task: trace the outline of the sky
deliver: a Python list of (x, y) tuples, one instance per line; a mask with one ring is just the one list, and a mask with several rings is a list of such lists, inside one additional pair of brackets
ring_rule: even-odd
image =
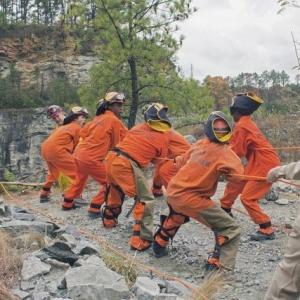
[(177, 55), (179, 64), (187, 77), (191, 75), (191, 65), (193, 65), (193, 78), (203, 80), (207, 75), (216, 76), (235, 76), (242, 72), (261, 72), (265, 70), (287, 71), (293, 82), (297, 71), (292, 69), (297, 63), (294, 46), (292, 41), (291, 30), (296, 38), (300, 43), (300, 8), (288, 8), (278, 15), (279, 6), (276, 0), (194, 0), (193, 4), (199, 10), (182, 23), (178, 33), (186, 36)]

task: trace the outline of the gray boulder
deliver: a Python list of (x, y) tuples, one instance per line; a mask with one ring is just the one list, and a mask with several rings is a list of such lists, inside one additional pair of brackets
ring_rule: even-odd
[(76, 246), (76, 247), (74, 250), (75, 253), (79, 255), (87, 255), (98, 254), (100, 251), (100, 247), (97, 245), (85, 240), (81, 240)]
[(23, 300), (29, 299), (30, 298), (30, 294), (28, 292), (17, 289), (13, 289), (12, 292), (12, 294), (18, 297), (18, 299)]
[(105, 267), (86, 265), (88, 266), (84, 266), (70, 269), (66, 272), (65, 276), (66, 284), (68, 291), (68, 295), (71, 299), (78, 300), (110, 300), (129, 299), (131, 295), (123, 277), (117, 273)]
[(71, 249), (69, 245), (63, 242), (59, 241), (57, 241), (52, 245), (48, 247), (46, 247), (42, 249), (46, 254), (52, 258), (65, 263), (72, 265), (78, 260), (79, 256), (74, 253)]
[(38, 258), (34, 256), (29, 256), (28, 258), (24, 260), (21, 272), (22, 280), (28, 281), (35, 277), (49, 273), (51, 266), (43, 262)]
[(175, 294), (184, 297), (190, 297), (191, 293), (191, 291), (187, 288), (178, 282), (176, 281), (166, 281), (166, 287), (167, 293), (171, 294)]
[(0, 229), (3, 229), (14, 235), (20, 235), (24, 233), (33, 232), (37, 232), (45, 234), (45, 233), (50, 234), (53, 232), (55, 226), (51, 223), (46, 222), (42, 222), (32, 221), (34, 222), (29, 221), (19, 220), (11, 220), (13, 221), (6, 222), (1, 225), (0, 224)]
[(133, 287), (132, 288), (133, 293), (134, 293), (138, 300), (154, 300), (156, 295), (157, 297), (160, 293), (160, 289), (157, 283), (152, 280), (148, 277), (138, 277)]

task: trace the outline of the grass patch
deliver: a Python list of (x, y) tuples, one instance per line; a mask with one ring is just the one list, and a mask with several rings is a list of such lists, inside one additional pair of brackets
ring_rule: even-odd
[(13, 239), (5, 232), (0, 230), (0, 284), (8, 288), (12, 287), (16, 280), (20, 271), (22, 264), (22, 260), (16, 249), (14, 245)]
[(26, 251), (31, 251), (38, 250), (42, 248), (46, 245), (46, 241), (44, 235), (37, 233), (25, 233), (20, 236), (16, 237), (13, 241), (15, 248), (19, 249), (23, 249)]
[(123, 275), (128, 286), (131, 287), (135, 282), (138, 275), (138, 272), (134, 265), (130, 262), (122, 257), (110, 252), (109, 253), (109, 249), (104, 249), (101, 255), (101, 257), (107, 266), (107, 267), (120, 274)]
[(7, 300), (16, 299), (10, 294), (9, 289), (13, 287), (18, 279), (21, 270), (23, 259), (22, 261), (23, 254), (29, 251), (37, 250), (45, 246), (46, 242), (44, 236), (40, 234), (36, 233), (26, 233), (21, 235), (17, 237), (13, 237), (4, 231), (0, 229), (0, 300)]
[[(5, 168), (3, 171), (3, 180), (6, 181), (11, 182), (15, 182), (16, 180), (16, 176), (11, 172), (7, 169)], [(6, 190), (10, 191), (11, 192), (21, 192), (23, 188), (17, 185), (7, 185), (3, 184)], [(0, 193), (1, 193), (5, 192), (1, 186), (0, 187)]]
[(16, 300), (16, 298), (11, 294), (9, 290), (4, 284), (0, 282), (0, 300)]
[(225, 284), (224, 277), (224, 275), (220, 272), (215, 272), (212, 274), (206, 279), (202, 282), (192, 295), (191, 300), (202, 300), (213, 299), (213, 296), (221, 290), (222, 290)]

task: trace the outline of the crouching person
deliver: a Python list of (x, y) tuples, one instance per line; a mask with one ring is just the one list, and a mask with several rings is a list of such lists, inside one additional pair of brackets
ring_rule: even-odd
[(170, 239), (174, 237), (181, 225), (188, 221), (189, 217), (198, 221), (211, 228), (215, 236), (215, 249), (208, 259), (206, 265), (206, 270), (214, 270), (223, 267), (230, 269), (234, 268), (235, 262), (240, 236), (240, 228), (232, 218), (210, 199), (216, 191), (219, 177), (224, 173), (229, 181), (241, 180), (236, 177), (229, 175), (238, 174), (243, 174), (243, 167), (237, 155), (233, 152), (228, 144), (231, 134), (231, 127), (225, 116), (222, 112), (217, 111), (210, 114), (205, 126), (205, 133), (207, 138), (199, 141), (190, 148), (190, 150), (176, 160), (183, 165), (170, 182), (167, 189), (168, 201), (170, 208), (170, 215), (162, 221), (160, 227), (154, 237), (153, 250), (156, 257), (161, 257), (167, 254), (166, 248)]
[(147, 249), (151, 244), (153, 236), (153, 217), (154, 199), (143, 173), (143, 168), (147, 167), (151, 161), (159, 157), (166, 157), (168, 152), (168, 135), (166, 132), (171, 129), (171, 124), (167, 116), (167, 108), (159, 103), (154, 103), (147, 108), (144, 113), (145, 123), (137, 125), (127, 132), (125, 138), (107, 155), (107, 175), (110, 188), (103, 214), (103, 224), (107, 229), (116, 226), (118, 217), (121, 212), (123, 202), (125, 194), (135, 198), (135, 205), (133, 211), (133, 215), (135, 222), (133, 229), (133, 234), (130, 240), (130, 245), (132, 249), (141, 251)]
[[(299, 299), (300, 295), (300, 215), (299, 213), (293, 226), (293, 230), (290, 234), (283, 260), (279, 264), (276, 270), (264, 300), (294, 300)], [(300, 161), (283, 166), (274, 168), (270, 170), (267, 176), (268, 181), (271, 183), (282, 177), (289, 179), (295, 179), (300, 180)]]
[(72, 108), (70, 113), (64, 118), (63, 125), (57, 128), (41, 145), (41, 152), (42, 158), (46, 161), (48, 168), (48, 174), (40, 195), (40, 202), (48, 202), (51, 188), (55, 181), (57, 181), (60, 175), (63, 174), (73, 180), (76, 178), (76, 168), (75, 161), (72, 155), (74, 150), (78, 143), (80, 136), (80, 131), (88, 115), (87, 109), (77, 106)]

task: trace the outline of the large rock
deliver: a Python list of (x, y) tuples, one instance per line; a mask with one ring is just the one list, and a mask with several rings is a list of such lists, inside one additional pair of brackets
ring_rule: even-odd
[(33, 214), (27, 213), (15, 213), (12, 215), (15, 220), (18, 220), (31, 221), (35, 220), (35, 216)]
[(65, 242), (69, 245), (70, 245), (71, 248), (75, 247), (77, 243), (76, 239), (73, 236), (73, 235), (65, 233), (64, 233), (60, 236), (60, 240), (64, 241)]
[(117, 273), (105, 267), (87, 265), (81, 267), (73, 268), (67, 271), (65, 275), (66, 284), (68, 291), (68, 296), (75, 300), (110, 300), (129, 299), (131, 295), (123, 277)]
[(191, 291), (187, 288), (178, 282), (176, 281), (166, 281), (166, 287), (167, 293), (171, 293), (174, 294), (184, 297), (190, 297), (191, 293)]
[(47, 292), (34, 292), (32, 295), (33, 300), (50, 300), (51, 298), (49, 293)]
[(73, 225), (68, 225), (66, 226), (62, 226), (54, 232), (57, 237), (63, 236), (61, 235), (66, 234), (72, 235), (76, 239), (81, 237), (81, 234), (77, 227)]
[(97, 266), (106, 267), (105, 263), (102, 259), (95, 255), (91, 255), (86, 258), (85, 259), (81, 258), (74, 264), (77, 266), (84, 266), (88, 265)]
[(52, 245), (48, 247), (43, 248), (42, 251), (43, 251), (49, 256), (52, 258), (62, 262), (68, 263), (68, 264), (72, 265), (78, 260), (79, 256), (74, 253), (71, 249), (69, 245), (63, 242), (57, 241)]
[(85, 240), (81, 240), (76, 246), (76, 247), (74, 250), (75, 253), (81, 255), (88, 255), (97, 254), (100, 252), (100, 248), (99, 246), (95, 244)]
[(27, 281), (39, 276), (42, 275), (49, 273), (51, 266), (43, 262), (38, 258), (34, 256), (29, 256), (23, 263), (21, 274), (23, 280)]
[(29, 299), (31, 298), (29, 293), (18, 289), (13, 289), (12, 292), (12, 294), (16, 296), (17, 297), (19, 298), (17, 299), (24, 300)]
[(7, 222), (3, 223), (0, 227), (0, 229), (3, 229), (9, 232), (13, 235), (19, 235), (24, 233), (33, 232), (38, 232), (44, 234), (51, 234), (54, 230), (55, 227), (53, 223), (32, 221), (34, 222), (29, 221), (19, 220), (14, 220)]
[(133, 287), (132, 288), (133, 293), (135, 294), (138, 300), (152, 300), (157, 296), (160, 294), (160, 289), (157, 283), (147, 277), (138, 277)]

